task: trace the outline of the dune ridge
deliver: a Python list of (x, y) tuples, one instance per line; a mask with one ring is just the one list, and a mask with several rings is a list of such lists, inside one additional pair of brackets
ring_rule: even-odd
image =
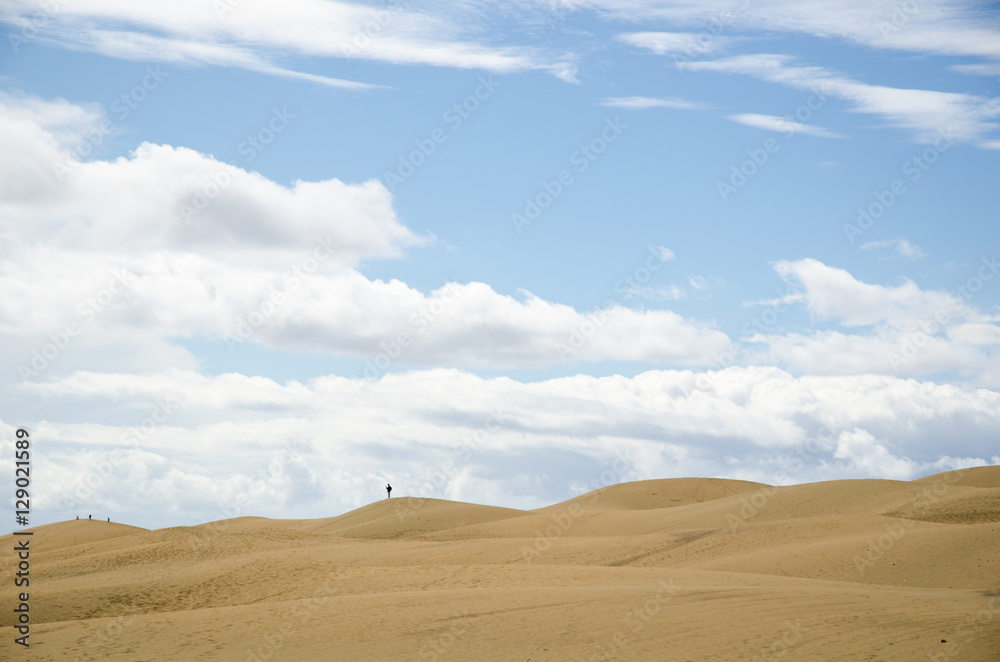
[[(433, 499), (395, 496), (335, 517), (307, 520), (249, 517), (157, 530), (101, 521), (75, 520), (36, 527), (32, 547), (32, 610), (32, 660), (188, 660), (203, 657), (224, 660), (428, 659), (543, 660), (931, 659), (997, 660), (1000, 649), (1000, 467), (977, 467), (906, 482), (878, 480), (835, 481), (782, 487), (712, 478), (661, 479), (612, 485), (547, 507), (529, 511)], [(13, 533), (0, 541), (0, 560), (13, 567)], [(8, 647), (14, 621), (8, 608), (0, 618)]]

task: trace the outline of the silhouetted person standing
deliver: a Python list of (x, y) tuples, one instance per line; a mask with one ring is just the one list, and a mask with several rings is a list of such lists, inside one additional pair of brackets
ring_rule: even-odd
[(387, 498), (391, 498), (391, 494), (392, 488), (390, 484), (387, 484), (386, 487), (387, 494)]

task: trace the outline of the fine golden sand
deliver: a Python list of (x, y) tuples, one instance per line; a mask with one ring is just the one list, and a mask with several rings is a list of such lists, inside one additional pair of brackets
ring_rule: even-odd
[(41, 661), (336, 660), (542, 661), (549, 660), (1000, 660), (1000, 467), (981, 467), (904, 482), (880, 480), (838, 481), (783, 487), (719, 479), (667, 479), (620, 484), (533, 512), (405, 496), (381, 501), (340, 516), (315, 520), (274, 520), (246, 517), (197, 526), (152, 530), (101, 521), (68, 521), (35, 528), (31, 546), (31, 648), (13, 644), (14, 536), (0, 537), (3, 579), (0, 659)]

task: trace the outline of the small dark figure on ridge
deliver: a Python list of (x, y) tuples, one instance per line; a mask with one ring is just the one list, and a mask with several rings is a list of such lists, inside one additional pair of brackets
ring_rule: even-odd
[(391, 494), (392, 488), (390, 484), (387, 484), (386, 487), (387, 494), (387, 498), (391, 498)]

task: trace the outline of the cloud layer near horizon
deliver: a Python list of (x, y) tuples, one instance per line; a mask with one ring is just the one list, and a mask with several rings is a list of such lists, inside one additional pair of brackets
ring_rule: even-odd
[[(399, 495), (428, 496), (519, 507), (538, 507), (611, 482), (665, 477), (718, 476), (781, 484), (852, 477), (905, 479), (966, 466), (999, 463), (993, 436), (1000, 423), (1000, 396), (996, 392), (887, 377), (795, 377), (777, 368), (732, 368), (720, 371), (649, 371), (633, 378), (576, 376), (531, 383), (440, 369), (385, 376), (374, 384), (329, 375), (304, 384), (231, 374), (212, 377), (184, 369), (146, 375), (83, 372), (27, 387), (32, 394), (65, 409), (73, 402), (115, 402), (118, 409), (134, 413), (128, 425), (113, 424), (96, 415), (88, 422), (40, 422), (32, 432), (47, 442), (37, 470), (50, 485), (37, 506), (65, 518), (87, 511), (123, 513), (139, 524), (149, 522), (148, 509), (164, 508), (159, 519), (192, 523), (245, 514), (285, 517), (315, 517), (339, 513), (378, 498), (377, 488), (389, 479)], [(2, 447), (8, 451), (13, 430), (5, 422)]]

